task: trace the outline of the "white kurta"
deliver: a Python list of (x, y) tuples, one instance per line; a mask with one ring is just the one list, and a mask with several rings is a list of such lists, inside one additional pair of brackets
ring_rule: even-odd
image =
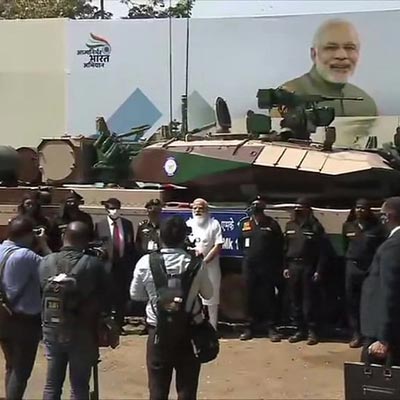
[[(192, 228), (192, 233), (189, 237), (190, 240), (195, 243), (197, 250), (202, 253), (205, 257), (216, 244), (224, 244), (221, 227), (218, 221), (211, 217), (205, 225), (198, 225), (194, 219), (190, 218), (187, 222), (187, 225)], [(221, 275), (219, 254), (211, 262), (205, 265), (208, 275), (213, 287), (213, 294), (212, 298), (208, 300), (202, 299), (204, 305), (218, 305), (220, 301), (220, 293)]]

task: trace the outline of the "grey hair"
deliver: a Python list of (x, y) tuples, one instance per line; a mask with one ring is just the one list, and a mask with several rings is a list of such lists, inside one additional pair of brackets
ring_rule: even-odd
[(321, 36), (322, 36), (326, 29), (333, 25), (348, 25), (352, 27), (358, 36), (358, 32), (354, 26), (350, 21), (338, 18), (334, 18), (336, 19), (330, 19), (321, 24), (318, 28), (313, 37), (312, 46), (314, 48), (318, 47), (320, 43)]

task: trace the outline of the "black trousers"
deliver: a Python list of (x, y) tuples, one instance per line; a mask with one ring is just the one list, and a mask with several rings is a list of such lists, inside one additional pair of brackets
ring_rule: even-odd
[(15, 316), (7, 330), (7, 334), (0, 339), (0, 343), (4, 356), (6, 365), (5, 370), (5, 384), (6, 398), (9, 400), (18, 400), (23, 398), (27, 385), (27, 383), (31, 375), (33, 368), (41, 335), (40, 317), (20, 316)]
[(313, 281), (314, 268), (310, 265), (303, 262), (291, 261), (288, 266), (290, 274), (288, 288), (291, 302), (293, 322), (299, 330), (315, 329), (317, 324), (317, 309), (318, 293), (319, 287), (317, 283)]
[(123, 328), (127, 305), (129, 298), (129, 287), (132, 277), (129, 281), (128, 275), (123, 265), (113, 265), (112, 276), (113, 281), (112, 284), (113, 289), (112, 300), (112, 307), (115, 312), (116, 322), (120, 328)]
[(346, 262), (346, 298), (347, 310), (349, 326), (351, 330), (353, 335), (360, 335), (360, 303), (362, 287), (364, 281), (366, 276), (366, 272), (358, 267), (354, 261), (348, 260)]
[(272, 274), (256, 272), (260, 270), (264, 265), (261, 266), (254, 263), (245, 263), (244, 272), (247, 290), (247, 312), (253, 329), (255, 325), (267, 322), (270, 327), (274, 327), (276, 325), (278, 318), (279, 300), (276, 291), (276, 279)]
[[(368, 359), (372, 365), (373, 362), (374, 364), (385, 365), (386, 359), (383, 360), (368, 354), (368, 347), (377, 340), (376, 339), (366, 338), (361, 352), (361, 362), (365, 363)], [(391, 365), (400, 366), (400, 342), (391, 346), (390, 345), (390, 349)]]
[(168, 400), (173, 370), (175, 370), (176, 376), (176, 389), (179, 400), (196, 400), (201, 363), (194, 356), (193, 349), (189, 340), (182, 342), (174, 348), (161, 346), (159, 343), (155, 343), (155, 328), (150, 326), (148, 328), (147, 353), (146, 357), (148, 376), (148, 382), (150, 394), (149, 400)]

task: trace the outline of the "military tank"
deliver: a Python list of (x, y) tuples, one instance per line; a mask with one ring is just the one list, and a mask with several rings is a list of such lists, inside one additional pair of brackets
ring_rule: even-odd
[[(258, 107), (270, 111), (277, 108), (281, 114), (280, 131), (272, 130), (271, 116), (248, 111), (246, 122), (247, 132), (231, 133), (231, 119), (226, 103), (219, 97), (216, 103), (216, 115), (219, 128), (210, 134), (209, 129), (183, 133), (147, 146), (131, 162), (132, 174), (136, 180), (148, 183), (172, 184), (187, 187), (190, 198), (201, 195), (214, 202), (243, 202), (258, 194), (268, 198), (271, 203), (294, 202), (299, 196), (307, 196), (315, 206), (334, 208), (351, 207), (357, 198), (366, 197), (379, 203), (386, 197), (400, 193), (400, 174), (398, 149), (390, 144), (383, 149), (354, 150), (347, 148), (334, 147), (336, 136), (335, 128), (329, 126), (334, 119), (334, 108), (317, 106), (320, 101), (335, 100), (324, 96), (300, 96), (282, 89), (265, 89), (258, 92)], [(311, 141), (311, 134), (316, 132), (316, 127), (325, 127), (325, 139), (319, 143)]]
[[(205, 197), (210, 203), (213, 216), (221, 223), (224, 239), (222, 257), (221, 318), (231, 321), (242, 320), (245, 315), (244, 283), (241, 274), (241, 253), (238, 245), (239, 223), (246, 215), (247, 201), (256, 195), (262, 195), (269, 200), (269, 213), (284, 226), (289, 217), (293, 202), (300, 196), (307, 196), (313, 204), (316, 217), (322, 222), (340, 256), (341, 250), (341, 230), (350, 208), (358, 197), (373, 199), (378, 207), (385, 197), (400, 194), (400, 130), (395, 134), (394, 141), (381, 149), (373, 148), (357, 150), (335, 146), (336, 130), (330, 126), (334, 118), (334, 110), (329, 107), (319, 107), (319, 101), (336, 100), (322, 96), (300, 96), (281, 89), (258, 90), (258, 107), (267, 113), (248, 111), (246, 118), (246, 131), (234, 132), (228, 106), (221, 97), (216, 100), (216, 126), (187, 131), (187, 96), (182, 99), (182, 123), (173, 122), (168, 126), (164, 126), (150, 139), (142, 139), (149, 126), (137, 127), (122, 135), (117, 135), (109, 130), (103, 118), (97, 118), (97, 137), (68, 136), (44, 138), (33, 156), (27, 149), (19, 153), (24, 156), (25, 173), (19, 172), (19, 186), (0, 188), (0, 236), (4, 239), (4, 229), (9, 218), (15, 215), (18, 202), (26, 191), (36, 190), (38, 185), (47, 186), (47, 213), (57, 213), (59, 205), (73, 188), (85, 201), (83, 209), (91, 214), (95, 221), (105, 216), (101, 201), (115, 196), (121, 200), (125, 215), (136, 225), (146, 214), (144, 204), (151, 198), (160, 198), (165, 204), (164, 215), (179, 214), (185, 218), (190, 216), (190, 202), (197, 196)], [(312, 135), (319, 126), (325, 130), (322, 141), (312, 140)], [(275, 109), (279, 112), (279, 128), (273, 127)], [(341, 279), (337, 270), (330, 282)], [(133, 140), (126, 140), (127, 136), (133, 136)], [(12, 166), (11, 171), (20, 171)]]

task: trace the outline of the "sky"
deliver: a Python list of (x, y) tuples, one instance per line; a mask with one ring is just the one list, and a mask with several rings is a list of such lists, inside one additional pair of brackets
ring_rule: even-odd
[[(400, 9), (400, 0), (382, 1), (376, 1), (372, 0), (364, 1), (340, 0), (339, 1), (321, 0), (308, 1), (292, 0), (291, 1), (281, 0), (270, 1), (264, 0), (196, 0), (192, 16), (196, 18), (235, 17), (245, 17), (271, 15), (286, 15), (316, 13), (325, 13), (338, 12), (380, 10)], [(128, 8), (118, 0), (105, 0), (105, 9), (113, 13), (115, 19), (117, 19), (127, 15)], [(91, 4), (99, 6), (100, 0), (93, 0)], [(144, 3), (148, 0), (137, 0), (135, 1)], [(165, 0), (166, 4), (169, 4), (169, 0)], [(171, 0), (173, 4), (177, 0)]]

